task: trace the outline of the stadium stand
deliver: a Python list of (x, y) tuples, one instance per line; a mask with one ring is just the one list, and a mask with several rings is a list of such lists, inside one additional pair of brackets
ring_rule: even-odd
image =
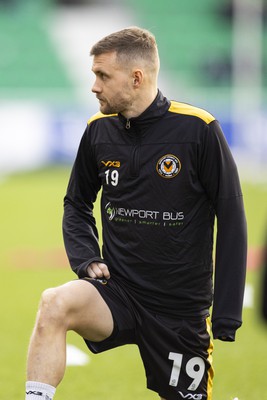
[[(220, 86), (229, 87), (231, 83), (231, 61), (232, 20), (223, 12), (232, 1), (226, 1), (218, 3), (211, 0), (192, 1), (178, 1), (168, 0), (164, 1), (144, 0), (127, 0), (135, 10), (141, 23), (156, 34), (163, 62), (169, 68), (178, 72), (185, 82), (194, 87), (216, 87)], [(264, 79), (264, 85), (267, 86), (267, 46), (265, 45), (267, 41), (267, 30), (265, 24), (264, 35), (264, 42), (262, 46), (264, 59), (264, 71), (263, 75)], [(265, 16), (267, 8), (265, 5), (264, 12)], [(221, 9), (224, 4), (225, 9)]]
[[(173, 71), (181, 77), (185, 87), (231, 87), (231, 63), (232, 15), (228, 0), (219, 4), (211, 0), (195, 1), (192, 8), (192, 2), (167, 0), (163, 1), (145, 0), (128, 0), (126, 3), (138, 17), (138, 21), (156, 34), (160, 50), (162, 62), (166, 70)], [(40, 2), (33, 0), (13, 0), (8, 2), (0, 0), (0, 50), (5, 56), (0, 59), (0, 88), (6, 92), (14, 89), (26, 92), (36, 91), (38, 96), (44, 96), (47, 91), (52, 90), (67, 96), (73, 95), (72, 88), (72, 83), (47, 32), (46, 22), (49, 15), (49, 11), (60, 4), (70, 4), (70, 1), (45, 0)], [(267, 30), (265, 24), (263, 50), (264, 59), (263, 66), (263, 84), (267, 87), (267, 48), (265, 44), (267, 40)], [(84, 0), (80, 3), (95, 3), (88, 0)]]
[[(36, 115), (45, 132), (47, 147), (48, 161), (69, 160), (74, 157), (73, 148), (76, 148), (77, 138), (82, 130), (81, 124), (96, 107), (95, 98), (90, 90), (93, 79), (89, 72), (89, 60), (86, 56), (91, 43), (113, 30), (136, 24), (145, 27), (155, 33), (159, 47), (161, 58), (160, 87), (169, 98), (177, 98), (206, 108), (217, 116), (223, 127), (228, 143), (238, 151), (238, 156), (250, 174), (251, 168), (247, 168), (248, 160), (255, 160), (256, 168), (263, 169), (262, 164), (266, 165), (266, 136), (264, 130), (266, 125), (267, 83), (267, 0), (261, 0), (264, 6), (263, 23), (264, 30), (262, 46), (263, 59), (262, 66), (262, 76), (256, 82), (255, 91), (252, 78), (247, 89), (245, 79), (240, 86), (232, 84), (233, 0), (223, 0), (219, 2), (212, 0), (191, 1), (181, 0), (41, 0), (0, 0), (0, 101), (2, 106), (0, 112), (2, 120), (18, 124), (9, 131), (22, 130), (19, 118), (13, 120), (13, 115), (25, 115), (25, 107), (28, 107), (29, 123), (23, 125), (23, 133), (25, 137), (36, 124)], [(7, 151), (2, 141), (0, 147), (0, 160)], [(253, 50), (254, 41), (250, 39), (249, 48)], [(247, 51), (248, 58), (258, 60)], [(242, 89), (239, 94), (232, 88)], [(13, 167), (10, 160), (7, 168)], [(248, 39), (252, 36), (248, 28)], [(257, 119), (257, 127), (253, 126)], [(75, 145), (73, 141), (75, 131)]]
[(33, 0), (17, 1), (13, 0), (10, 4), (1, 2), (0, 7), (0, 50), (2, 55), (0, 63), (0, 82), (1, 96), (12, 97), (12, 93), (17, 96), (26, 97), (24, 96), (45, 97), (50, 92), (59, 93), (61, 98), (72, 95), (72, 82), (68, 77), (64, 66), (57, 55), (57, 52), (47, 33), (46, 24), (46, 19), (52, 3), (48, 1), (37, 2)]

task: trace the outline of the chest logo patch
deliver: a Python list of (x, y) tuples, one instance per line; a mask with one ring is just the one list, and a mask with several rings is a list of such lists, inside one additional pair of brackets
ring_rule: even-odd
[(175, 156), (171, 154), (167, 154), (160, 158), (157, 163), (156, 168), (157, 171), (160, 176), (168, 179), (176, 177), (179, 173), (181, 169), (181, 163), (179, 159)]

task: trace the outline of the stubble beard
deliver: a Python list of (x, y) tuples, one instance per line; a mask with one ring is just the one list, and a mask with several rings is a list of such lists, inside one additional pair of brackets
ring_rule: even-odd
[(107, 115), (112, 114), (124, 113), (122, 112), (129, 107), (129, 104), (125, 101), (123, 101), (112, 103), (105, 101), (101, 104), (100, 105), (100, 110), (103, 114)]
[(131, 96), (125, 97), (127, 96), (124, 97), (116, 95), (117, 96), (114, 96), (112, 100), (108, 100), (105, 98), (101, 98), (100, 103), (100, 112), (106, 115), (112, 114), (116, 114), (120, 113), (123, 114), (125, 110), (130, 110), (128, 109), (132, 107), (133, 99), (129, 97)]

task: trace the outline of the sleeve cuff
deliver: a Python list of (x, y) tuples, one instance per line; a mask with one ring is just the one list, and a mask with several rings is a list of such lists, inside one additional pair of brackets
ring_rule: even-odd
[(235, 341), (236, 331), (241, 325), (242, 323), (239, 321), (234, 320), (230, 319), (216, 319), (212, 321), (212, 327), (213, 337), (214, 339), (218, 339), (224, 341), (233, 342)]

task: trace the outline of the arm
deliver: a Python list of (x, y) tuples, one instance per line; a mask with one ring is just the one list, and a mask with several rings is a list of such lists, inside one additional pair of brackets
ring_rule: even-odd
[[(99, 190), (101, 186), (98, 176), (97, 167), (92, 149), (90, 143), (90, 127), (88, 126), (82, 138), (78, 151), (69, 182), (66, 195), (64, 199), (63, 234), (66, 251), (73, 271), (81, 278), (88, 275), (94, 277), (99, 275), (99, 267), (102, 272), (104, 264), (100, 254), (100, 250), (98, 242), (98, 234), (95, 219), (93, 215), (93, 206)], [(101, 276), (106, 274), (106, 270)]]
[(214, 121), (208, 126), (201, 154), (201, 178), (204, 186), (214, 208), (217, 219), (217, 232), (215, 266), (214, 296), (212, 320), (214, 337), (222, 340), (235, 341), (235, 333), (242, 323), (242, 311), (246, 269), (247, 243), (247, 239), (246, 222), (241, 189), (236, 166), (218, 122)]

